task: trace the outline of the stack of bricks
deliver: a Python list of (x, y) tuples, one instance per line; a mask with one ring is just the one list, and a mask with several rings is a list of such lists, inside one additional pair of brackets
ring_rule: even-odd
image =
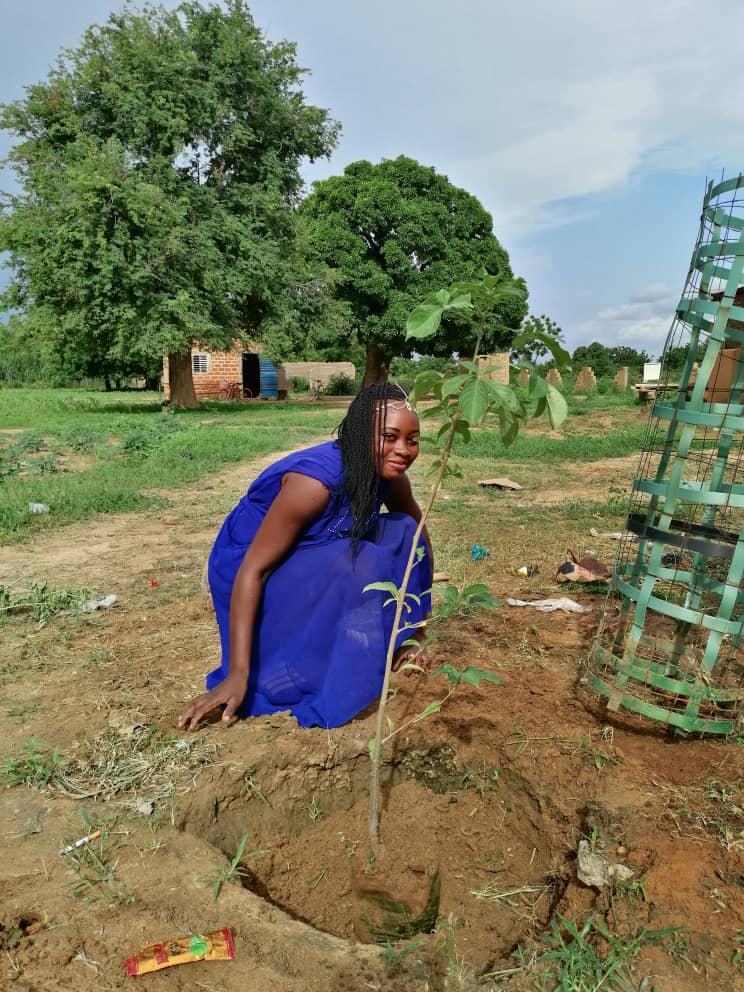
[(596, 378), (591, 367), (582, 367), (575, 380), (574, 389), (575, 392), (582, 392), (586, 393), (591, 392), (596, 388)]

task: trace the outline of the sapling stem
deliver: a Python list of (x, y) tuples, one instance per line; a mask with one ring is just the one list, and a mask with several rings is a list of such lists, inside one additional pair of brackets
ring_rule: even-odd
[[(458, 402), (442, 453), (440, 465), (431, 488), (430, 494), (412, 539), (408, 560), (398, 592), (394, 619), (388, 646), (383, 684), (377, 714), (370, 778), (370, 790), (368, 814), (368, 832), (371, 851), (377, 856), (380, 847), (379, 830), (379, 805), (380, 771), (384, 739), (383, 730), (388, 693), (397, 637), (401, 629), (401, 619), (409, 581), (417, 556), (418, 543), (435, 501), (438, 490), (445, 473), (455, 437), (457, 425), (461, 417), (461, 410)], [(473, 359), (475, 363), (479, 351), (482, 335), (478, 335)]]

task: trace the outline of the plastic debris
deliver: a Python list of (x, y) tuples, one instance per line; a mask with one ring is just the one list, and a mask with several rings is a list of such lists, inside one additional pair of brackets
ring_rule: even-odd
[(130, 976), (137, 976), (172, 966), (203, 960), (234, 960), (234, 945), (230, 927), (225, 927), (220, 930), (212, 931), (168, 940), (145, 947), (136, 955), (126, 959), (126, 973)]
[(533, 565), (529, 566), (523, 565), (516, 570), (516, 574), (525, 577), (533, 577), (539, 573), (538, 567)]
[(522, 607), (531, 606), (541, 612), (552, 612), (558, 610), (568, 613), (572, 612), (582, 614), (590, 611), (590, 607), (586, 607), (567, 597), (562, 597), (558, 598), (550, 598), (541, 600), (527, 601), (511, 598), (507, 598), (506, 602), (509, 606)]
[(50, 512), (50, 506), (46, 504), (38, 502), (28, 502), (28, 510), (29, 514), (36, 515), (42, 514)]
[(118, 600), (118, 596), (115, 594), (111, 594), (104, 597), (97, 599), (88, 600), (83, 608), (83, 612), (92, 612), (96, 610), (108, 608), (114, 605)]
[(577, 876), (583, 884), (597, 888), (602, 888), (616, 882), (628, 881), (634, 874), (633, 870), (624, 865), (611, 862), (598, 852), (592, 850), (588, 841), (583, 839), (579, 841), (577, 857)]
[(484, 548), (477, 544), (474, 544), (471, 551), (471, 560), (478, 561), (490, 556), (490, 552)]
[(626, 540), (633, 542), (639, 540), (635, 534), (628, 532), (615, 531), (611, 532), (600, 532), (595, 528), (591, 527), (589, 531), (590, 536), (597, 538), (605, 538), (619, 541)]
[(68, 609), (60, 611), (59, 616), (69, 616), (81, 613), (93, 612), (99, 609), (104, 609), (112, 606), (118, 601), (118, 597), (115, 593), (102, 598), (89, 600), (78, 609)]

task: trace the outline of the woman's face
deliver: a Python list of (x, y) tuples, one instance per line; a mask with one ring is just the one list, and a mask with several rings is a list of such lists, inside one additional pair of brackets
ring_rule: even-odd
[[(380, 418), (382, 411), (377, 414), (375, 428), (375, 437), (380, 437), (377, 461), (377, 472), (382, 479), (391, 480), (403, 475), (419, 454), (419, 439), (420, 427), (417, 415), (402, 402), (389, 401), (386, 405), (384, 424)], [(381, 438), (379, 432), (380, 428), (383, 432)]]

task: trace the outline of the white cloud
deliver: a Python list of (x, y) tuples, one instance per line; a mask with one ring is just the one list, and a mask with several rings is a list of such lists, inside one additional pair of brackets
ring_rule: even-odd
[(626, 301), (601, 308), (592, 318), (578, 325), (576, 329), (577, 343), (586, 344), (592, 341), (599, 341), (607, 346), (627, 345), (640, 350), (645, 350), (653, 356), (661, 355), (665, 341), (674, 318), (678, 296), (664, 283), (656, 282), (641, 288)]
[(375, 145), (377, 157), (405, 152), (434, 165), (454, 182), (474, 192), (494, 215), (499, 234), (509, 240), (527, 232), (568, 223), (587, 208), (584, 197), (613, 191), (642, 171), (715, 171), (725, 162), (731, 172), (744, 162), (744, 106), (731, 82), (744, 32), (744, 4), (739, 0), (719, 0), (704, 11), (691, 0), (626, 0), (621, 5), (575, 0), (569, 5), (540, 0), (524, 0), (514, 5), (496, 4), (491, 0), (465, 0), (454, 19), (450, 0), (381, 0), (368, 7), (325, 0), (325, 11), (336, 10), (357, 63), (342, 95), (335, 87), (336, 111), (345, 124), (345, 139), (330, 171), (338, 171), (338, 158), (350, 161), (364, 142)]
[[(338, 173), (350, 160), (407, 154), (431, 164), (480, 198), (494, 215), (500, 236), (509, 241), (530, 231), (564, 225), (596, 208), (584, 197), (613, 191), (642, 170), (715, 171), (726, 162), (730, 172), (744, 164), (744, 101), (739, 100), (735, 80), (744, 28), (744, 4), (739, 0), (718, 0), (704, 8), (694, 0), (629, 0), (613, 4), (587, 0), (522, 0), (517, 4), (464, 0), (455, 12), (450, 0), (378, 0), (373, 4), (350, 3), (346, 0), (253, 0), (250, 6), (257, 23), (273, 41), (285, 36), (299, 42), (299, 62), (312, 70), (304, 87), (310, 99), (328, 107), (343, 124), (345, 134), (332, 161), (307, 168), (308, 179)], [(19, 97), (22, 85), (41, 77), (63, 41), (69, 45), (91, 20), (104, 20), (108, 10), (121, 6), (113, 0), (77, 0), (72, 15), (54, 0), (30, 0), (17, 10), (8, 10), (0, 46), (7, 72), (0, 99)]]

